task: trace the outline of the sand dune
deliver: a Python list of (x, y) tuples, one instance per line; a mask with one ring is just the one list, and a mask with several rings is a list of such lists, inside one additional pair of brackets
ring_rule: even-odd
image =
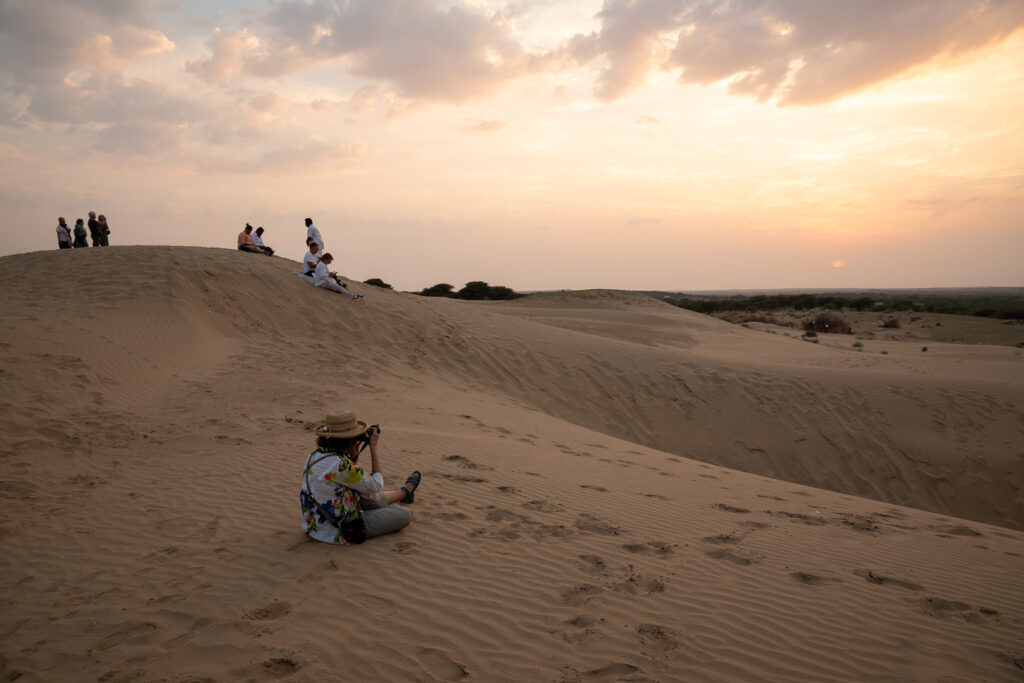
[[(499, 303), (439, 301), (353, 284), (368, 300), (358, 303), (311, 287), (291, 273), (298, 264), (225, 250), (114, 246), (104, 250), (34, 253), (0, 259), (0, 287), (7, 302), (0, 341), (0, 548), (0, 674), (9, 680), (483, 680), (1019, 680), (1024, 673), (1024, 412), (1024, 358), (1009, 348), (886, 342), (866, 353), (835, 337), (816, 344), (728, 324), (624, 292), (558, 293)], [(297, 485), (313, 423), (331, 407), (349, 407), (383, 427), (384, 474), (392, 484), (416, 467), (425, 474), (410, 528), (361, 546), (336, 549), (304, 539), (299, 524)]]

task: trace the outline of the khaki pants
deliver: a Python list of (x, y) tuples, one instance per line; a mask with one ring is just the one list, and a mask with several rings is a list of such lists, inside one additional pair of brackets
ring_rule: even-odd
[(408, 509), (398, 504), (392, 504), (378, 509), (364, 510), (361, 513), (365, 522), (367, 539), (398, 531), (408, 525), (411, 521), (412, 515)]

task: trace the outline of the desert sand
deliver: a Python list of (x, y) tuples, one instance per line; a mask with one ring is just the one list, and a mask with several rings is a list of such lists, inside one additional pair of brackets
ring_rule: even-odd
[[(511, 302), (477, 303), (419, 297), (354, 283), (362, 303), (317, 289), (292, 274), (298, 263), (228, 250), (172, 247), (115, 247), (0, 258), (0, 288), (5, 298), (0, 346), (0, 678), (23, 681), (310, 681), (378, 679), (392, 681), (1021, 681), (1024, 670), (1024, 358), (1015, 347), (930, 342), (924, 354), (919, 340), (824, 338), (816, 345), (774, 330), (736, 326), (627, 292), (597, 291), (536, 295)], [(382, 425), (382, 470), (391, 488), (415, 468), (424, 472), (409, 528), (358, 546), (335, 548), (302, 535), (297, 493), (315, 422), (337, 408)]]

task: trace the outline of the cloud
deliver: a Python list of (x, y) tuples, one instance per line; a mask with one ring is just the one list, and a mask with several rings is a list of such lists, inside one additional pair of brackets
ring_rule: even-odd
[(483, 120), (471, 125), (464, 126), (461, 130), (467, 133), (485, 133), (496, 132), (506, 128), (508, 124), (506, 122), (498, 120)]
[(210, 83), (217, 83), (242, 75), (250, 61), (264, 58), (259, 40), (246, 29), (232, 32), (224, 32), (218, 28), (207, 42), (211, 55), (208, 59), (186, 61), (185, 70)]
[(265, 173), (273, 175), (287, 174), (292, 175), (317, 174), (324, 171), (341, 167), (350, 161), (367, 155), (370, 149), (366, 142), (360, 141), (344, 144), (330, 143), (320, 138), (310, 138), (306, 143), (299, 145), (286, 145), (272, 149), (247, 160), (204, 161), (202, 167), (206, 170), (213, 168), (232, 173), (254, 174)]
[(93, 147), (98, 151), (114, 154), (158, 155), (177, 148), (180, 144), (184, 131), (184, 125), (164, 125), (155, 123), (119, 122), (106, 127), (97, 136)]
[(88, 2), (76, 2), (69, 0), (6, 0), (0, 4), (0, 62), (3, 72), (20, 91), (29, 90), (37, 82), (59, 82), (73, 69), (86, 68), (108, 70), (136, 57), (174, 49), (174, 44), (156, 26), (156, 9), (152, 2), (145, 0), (92, 0)]
[(706, 84), (729, 79), (731, 92), (764, 101), (775, 98), (780, 104), (813, 104), (830, 101), (897, 76), (938, 57), (957, 54), (1001, 41), (1024, 26), (1024, 3), (1014, 0), (862, 0), (858, 2), (789, 0), (607, 0), (600, 14), (601, 30), (574, 38), (567, 44), (567, 52), (581, 64), (604, 58), (609, 64), (599, 75), (595, 90), (599, 98), (612, 101), (642, 84), (651, 72), (680, 70), (682, 82)]
[(50, 123), (89, 124), (107, 124), (132, 121), (159, 122), (180, 124), (203, 115), (204, 109), (190, 100), (173, 94), (163, 85), (142, 80), (126, 82), (118, 75), (112, 76), (101, 75), (88, 78), (79, 83), (67, 79), (56, 85), (42, 84), (35, 88), (27, 111), (38, 120)]
[(551, 62), (548, 55), (530, 53), (515, 37), (505, 20), (461, 5), (427, 0), (281, 0), (261, 20), (264, 29), (258, 39), (246, 30), (233, 33), (217, 32), (209, 39), (210, 57), (188, 63), (188, 71), (212, 83), (240, 75), (271, 78), (322, 62), (343, 61), (349, 73), (374, 81), (388, 83), (403, 97), (431, 100), (461, 101), (494, 91), (502, 85), (536, 72)]

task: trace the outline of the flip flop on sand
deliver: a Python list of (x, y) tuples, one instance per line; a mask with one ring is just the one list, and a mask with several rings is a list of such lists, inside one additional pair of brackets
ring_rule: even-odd
[(401, 487), (401, 490), (405, 492), (405, 498), (402, 502), (408, 504), (412, 504), (414, 501), (414, 493), (419, 484), (421, 479), (421, 475), (419, 471), (414, 471), (406, 480), (405, 485)]

